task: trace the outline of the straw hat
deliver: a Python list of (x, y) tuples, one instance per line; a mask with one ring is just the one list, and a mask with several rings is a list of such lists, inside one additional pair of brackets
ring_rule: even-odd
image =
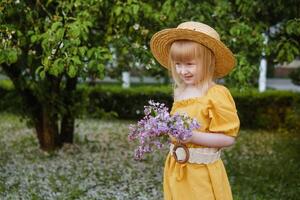
[(172, 43), (177, 40), (189, 40), (197, 42), (207, 47), (214, 53), (216, 62), (215, 67), (214, 77), (219, 78), (224, 76), (229, 73), (236, 63), (233, 53), (221, 41), (218, 33), (214, 29), (207, 25), (199, 22), (190, 21), (182, 23), (176, 28), (165, 29), (154, 34), (150, 42), (150, 47), (152, 52), (154, 56), (161, 65), (169, 69), (169, 61), (168, 63), (170, 47)]

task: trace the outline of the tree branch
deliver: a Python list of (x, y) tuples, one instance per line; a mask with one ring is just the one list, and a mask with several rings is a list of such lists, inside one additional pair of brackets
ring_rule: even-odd
[(48, 15), (48, 16), (52, 21), (52, 15), (50, 13), (40, 1), (41, 0), (37, 0), (36, 3), (36, 4), (40, 6), (44, 12)]

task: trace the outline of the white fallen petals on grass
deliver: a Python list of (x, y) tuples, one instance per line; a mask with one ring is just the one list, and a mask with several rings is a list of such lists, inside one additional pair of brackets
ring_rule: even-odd
[[(53, 153), (49, 153), (39, 150), (36, 136), (33, 129), (26, 128), (25, 122), (20, 122), (18, 116), (0, 113), (0, 199), (9, 200), (21, 199), (26, 200), (38, 199), (45, 200), (59, 199), (100, 200), (163, 200), (162, 185), (163, 166), (168, 149), (151, 154), (139, 162), (133, 161), (133, 151), (136, 146), (127, 140), (128, 130), (128, 125), (134, 123), (133, 121), (115, 121), (84, 119), (86, 120), (76, 120), (75, 145), (64, 145), (63, 148)], [(248, 199), (254, 195), (258, 199), (297, 199), (299, 195), (299, 154), (300, 138), (298, 134), (285, 130), (273, 131), (241, 130), (240, 135), (234, 146), (224, 149), (221, 156), (224, 163), (233, 192), (233, 199)]]
[[(9, 115), (1, 116), (0, 122), (0, 199), (119, 199), (162, 199), (162, 177), (164, 158), (165, 155), (159, 155), (153, 156), (148, 160), (141, 162), (134, 161), (132, 153), (134, 148), (127, 140), (128, 125), (133, 122), (116, 121), (88, 120), (76, 120), (75, 145), (64, 145), (62, 149), (52, 153), (46, 153), (38, 149), (38, 143), (33, 129), (26, 128), (25, 122), (19, 122), (16, 116)], [(152, 162), (156, 162), (155, 166)]]

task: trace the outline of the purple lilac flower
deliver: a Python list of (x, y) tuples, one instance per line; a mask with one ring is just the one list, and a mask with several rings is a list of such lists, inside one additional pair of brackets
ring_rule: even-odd
[(200, 128), (200, 126), (196, 120), (191, 118), (185, 114), (179, 114), (177, 113), (171, 116), (169, 112), (167, 107), (162, 103), (157, 103), (151, 100), (148, 102), (150, 106), (144, 106), (144, 112), (145, 116), (135, 124), (129, 124), (129, 132), (128, 139), (131, 141), (137, 140), (139, 142), (139, 146), (135, 150), (135, 158), (139, 160), (141, 159), (145, 153), (149, 153), (153, 151), (155, 147), (161, 149), (165, 140), (171, 135), (175, 138), (181, 140), (185, 140), (192, 136), (192, 130)]

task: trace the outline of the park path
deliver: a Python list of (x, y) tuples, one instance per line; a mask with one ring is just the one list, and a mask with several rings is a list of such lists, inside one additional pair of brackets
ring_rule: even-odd
[(300, 92), (300, 86), (298, 86), (292, 83), (290, 79), (273, 78), (268, 78), (267, 81), (267, 87), (270, 88), (271, 88), (279, 90), (288, 90), (293, 91)]

